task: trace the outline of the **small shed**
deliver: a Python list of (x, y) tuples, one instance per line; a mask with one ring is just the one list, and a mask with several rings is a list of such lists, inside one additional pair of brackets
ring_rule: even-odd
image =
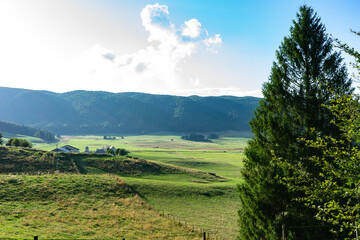
[(62, 146), (61, 148), (69, 150), (71, 152), (79, 152), (81, 151), (77, 148), (69, 145), (64, 145), (66, 146)]
[(72, 152), (70, 150), (63, 148), (58, 148), (51, 150), (51, 152)]

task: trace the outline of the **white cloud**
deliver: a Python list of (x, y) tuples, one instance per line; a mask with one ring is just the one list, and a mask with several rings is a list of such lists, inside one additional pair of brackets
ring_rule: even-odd
[(221, 39), (220, 34), (217, 34), (214, 36), (203, 40), (205, 44), (208, 48), (208, 50), (209, 50), (213, 52), (217, 53), (216, 48), (221, 45), (222, 41), (222, 37)]
[(142, 20), (142, 24), (146, 28), (144, 29), (150, 33), (148, 40), (150, 42), (158, 40), (159, 41), (163, 41), (172, 37), (170, 33), (174, 31), (174, 25), (171, 23), (168, 9), (169, 8), (165, 5), (154, 4), (156, 5), (148, 5), (142, 10), (140, 15)]
[(196, 38), (200, 36), (201, 28), (201, 23), (196, 19), (192, 19), (190, 20), (185, 22), (185, 23), (181, 31), (181, 32), (183, 36), (187, 36), (191, 38)]
[(134, 91), (134, 87), (139, 91), (145, 91), (144, 88), (148, 91), (152, 91), (157, 87), (167, 88), (170, 92), (182, 87), (184, 80), (195, 86), (199, 86), (199, 80), (194, 81), (185, 76), (181, 76), (181, 70), (180, 63), (184, 63), (199, 47), (204, 46), (210, 49), (217, 46), (221, 41), (220, 33), (211, 37), (200, 32), (207, 32), (201, 26), (200, 22), (195, 18), (185, 22), (181, 29), (176, 29), (170, 18), (168, 7), (165, 5), (154, 4), (156, 5), (147, 5), (141, 12), (142, 24), (149, 35), (148, 40), (149, 45), (145, 48), (138, 51), (132, 54), (121, 55), (117, 56), (112, 50), (105, 49), (100, 46), (95, 46), (83, 53), (81, 66), (83, 70), (86, 70), (90, 79), (94, 79), (104, 74), (103, 78), (110, 77), (114, 83), (117, 77), (119, 86), (118, 91)]

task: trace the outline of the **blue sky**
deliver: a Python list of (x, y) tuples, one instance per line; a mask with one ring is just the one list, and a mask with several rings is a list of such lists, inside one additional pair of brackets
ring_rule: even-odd
[(187, 95), (231, 95), (242, 96), (246, 95), (261, 96), (261, 86), (267, 80), (275, 54), (284, 36), (289, 35), (289, 29), (300, 6), (304, 3), (314, 8), (327, 28), (327, 32), (360, 50), (360, 39), (350, 32), (350, 29), (360, 31), (360, 0), (303, 0), (213, 1), (190, 1), (170, 0), (164, 1), (84, 0), (1, 0), (0, 5), (0, 29), (3, 33), (0, 42), (0, 66), (4, 70), (0, 72), (0, 86), (47, 90), (61, 92), (80, 89), (118, 92), (133, 91), (164, 94)]

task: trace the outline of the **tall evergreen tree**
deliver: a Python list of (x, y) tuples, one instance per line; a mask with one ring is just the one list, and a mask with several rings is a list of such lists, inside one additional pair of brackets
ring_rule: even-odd
[[(314, 210), (294, 200), (303, 196), (301, 191), (293, 192), (281, 181), (283, 177), (291, 174), (291, 172), (273, 159), (273, 155), (286, 162), (293, 163), (300, 161), (302, 157), (312, 156), (314, 150), (306, 147), (298, 138), (314, 138), (312, 129), (316, 128), (317, 134), (327, 134), (335, 137), (339, 132), (330, 122), (332, 116), (325, 104), (330, 104), (330, 100), (338, 93), (350, 94), (353, 90), (347, 72), (339, 53), (333, 51), (331, 41), (326, 34), (324, 26), (313, 9), (307, 6), (302, 6), (290, 29), (290, 35), (284, 38), (276, 55), (276, 60), (273, 64), (268, 82), (263, 85), (262, 93), (264, 97), (260, 102), (250, 123), (254, 136), (249, 142), (245, 152), (246, 157), (242, 171), (243, 181), (238, 187), (240, 194), (241, 207), (239, 213), (240, 239), (280, 239), (283, 231), (289, 239), (330, 239), (334, 237), (327, 229), (319, 227), (322, 223), (316, 220)], [(308, 171), (316, 171), (316, 166), (308, 166)], [(318, 226), (313, 228), (308, 226)]]
[[(314, 140), (302, 139), (308, 146), (319, 150), (321, 154), (314, 155), (309, 158), (304, 158), (296, 164), (280, 161), (285, 167), (292, 170), (292, 175), (284, 177), (289, 187), (295, 191), (302, 190), (306, 195), (300, 199), (304, 204), (316, 209), (318, 219), (326, 222), (330, 225), (341, 226), (340, 230), (353, 236), (360, 226), (360, 197), (358, 189), (360, 189), (360, 184), (359, 180), (360, 168), (359, 162), (360, 158), (360, 95), (358, 94), (340, 96), (332, 101), (332, 105), (327, 106), (334, 116), (332, 123), (337, 126), (341, 135), (341, 138), (330, 136), (319, 136)], [(339, 48), (351, 56), (355, 58), (353, 64), (354, 70), (358, 71), (359, 75), (352, 74), (356, 78), (360, 78), (360, 53), (346, 44), (341, 43), (338, 39), (335, 39)], [(304, 162), (311, 162), (317, 166), (316, 172), (312, 172), (308, 171), (307, 167), (310, 163), (304, 164)], [(352, 32), (360, 36), (360, 32)]]

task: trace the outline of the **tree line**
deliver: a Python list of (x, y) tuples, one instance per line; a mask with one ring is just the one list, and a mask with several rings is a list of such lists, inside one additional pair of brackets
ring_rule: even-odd
[(211, 142), (211, 139), (217, 139), (220, 137), (217, 134), (213, 133), (212, 133), (207, 136), (205, 136), (201, 134), (193, 133), (189, 133), (191, 134), (188, 134), (181, 136), (181, 139), (185, 140), (194, 141), (207, 142)]
[(16, 134), (20, 134), (28, 136), (31, 136), (43, 139), (43, 140), (51, 142), (56, 140), (55, 135), (51, 132), (47, 130), (34, 128), (29, 126), (19, 125), (12, 123), (0, 121), (0, 130), (4, 132)]
[(241, 239), (280, 239), (285, 235), (287, 239), (344, 239), (353, 237), (359, 227), (360, 207), (360, 180), (360, 149), (360, 111), (359, 96), (355, 94), (347, 69), (339, 52), (333, 50), (335, 46), (356, 58), (354, 66), (359, 71), (360, 56), (357, 51), (337, 39), (333, 39), (327, 34), (319, 16), (312, 8), (304, 5), (300, 9), (290, 29), (290, 34), (284, 38), (276, 54), (276, 59), (273, 63), (269, 79), (262, 87), (263, 96), (250, 122), (253, 135), (245, 151), (244, 167), (241, 171), (243, 182), (238, 184), (241, 206), (239, 210), (239, 233)]

